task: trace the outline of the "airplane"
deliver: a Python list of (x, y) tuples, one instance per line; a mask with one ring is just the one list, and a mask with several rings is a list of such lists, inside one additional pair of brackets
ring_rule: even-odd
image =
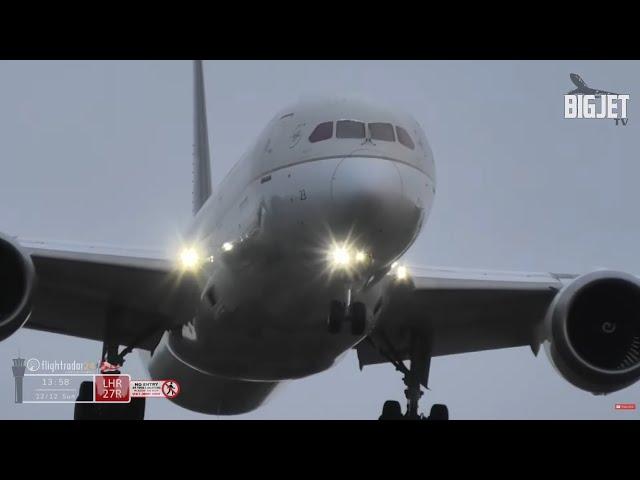
[[(574, 386), (595, 394), (607, 394), (630, 386), (640, 378), (640, 279), (628, 273), (603, 269), (580, 274), (487, 271), (408, 265), (402, 258), (426, 225), (436, 195), (436, 173), (433, 153), (423, 129), (411, 115), (360, 100), (337, 98), (306, 100), (278, 112), (213, 192), (212, 188), (203, 62), (194, 60), (193, 217), (180, 250), (163, 256), (88, 245), (75, 247), (0, 235), (0, 341), (25, 328), (102, 341), (102, 362), (121, 368), (128, 353), (139, 352), (152, 379), (171, 379), (179, 384), (180, 393), (170, 400), (187, 409), (211, 415), (237, 415), (258, 409), (284, 381), (306, 377), (329, 369), (355, 348), (360, 367), (390, 362), (403, 377), (407, 407), (392, 399), (383, 404), (379, 419), (445, 420), (450, 417), (446, 405), (434, 404), (426, 416), (418, 404), (428, 384), (432, 357), (528, 345), (536, 356), (542, 347), (559, 374)], [(81, 386), (73, 417), (144, 419), (144, 399), (124, 405), (80, 403), (91, 396), (91, 384)]]
[(572, 95), (576, 94), (583, 95), (593, 95), (597, 96), (608, 95), (618, 95), (618, 94), (602, 90), (594, 89), (588, 86), (581, 77), (580, 75), (574, 73), (570, 73), (570, 78), (572, 82), (577, 88), (567, 93), (567, 95)]

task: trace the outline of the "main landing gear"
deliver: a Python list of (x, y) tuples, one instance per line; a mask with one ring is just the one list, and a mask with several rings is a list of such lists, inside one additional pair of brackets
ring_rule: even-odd
[[(145, 398), (132, 398), (129, 403), (94, 403), (94, 381), (87, 381), (81, 383), (74, 410), (74, 420), (143, 420), (145, 411)], [(121, 373), (120, 368), (124, 363), (125, 356), (131, 352), (142, 339), (139, 339), (131, 346), (118, 353), (119, 344), (114, 340), (107, 327), (107, 334), (103, 346), (99, 372), (104, 375), (117, 375)], [(108, 313), (107, 322), (108, 327), (110, 319), (119, 313), (112, 308)]]
[(434, 404), (431, 409), (429, 417), (425, 417), (419, 413), (419, 401), (423, 394), (421, 387), (428, 389), (428, 378), (431, 358), (428, 341), (423, 337), (417, 334), (412, 335), (410, 355), (410, 365), (407, 367), (386, 337), (382, 333), (381, 337), (386, 345), (385, 349), (377, 348), (395, 367), (399, 371), (403, 373), (403, 381), (406, 386), (405, 394), (407, 401), (406, 411), (403, 415), (399, 401), (389, 400), (384, 403), (380, 420), (449, 420), (448, 408), (442, 404)]
[(365, 303), (357, 302), (352, 303), (348, 306), (342, 302), (334, 300), (330, 304), (329, 313), (327, 323), (329, 333), (336, 334), (340, 332), (344, 323), (349, 321), (351, 334), (356, 335), (363, 335), (366, 329), (366, 316), (367, 312)]
[[(81, 383), (74, 410), (74, 420), (143, 420), (145, 409), (145, 398), (132, 398), (130, 403), (92, 403), (94, 383), (89, 381)], [(118, 374), (114, 371), (109, 373), (114, 374)], [(88, 403), (79, 403), (81, 402), (90, 402)]]

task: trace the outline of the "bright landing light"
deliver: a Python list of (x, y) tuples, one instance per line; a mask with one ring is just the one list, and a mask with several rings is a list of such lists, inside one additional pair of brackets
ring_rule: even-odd
[(349, 271), (353, 269), (358, 269), (366, 264), (370, 260), (370, 256), (365, 250), (358, 250), (345, 243), (346, 244), (335, 244), (328, 250), (328, 260), (332, 268), (336, 269)]
[(343, 247), (334, 247), (330, 253), (330, 259), (334, 266), (339, 267), (348, 267), (351, 261), (351, 257), (347, 248)]
[(398, 266), (396, 270), (396, 278), (399, 280), (403, 280), (407, 279), (408, 275), (408, 271), (406, 267), (404, 266)]
[(232, 243), (229, 242), (225, 242), (222, 246), (222, 250), (226, 252), (232, 251), (234, 247)]
[(200, 259), (197, 251), (193, 248), (184, 248), (180, 254), (180, 261), (183, 268), (188, 270), (192, 270), (197, 268), (199, 264)]

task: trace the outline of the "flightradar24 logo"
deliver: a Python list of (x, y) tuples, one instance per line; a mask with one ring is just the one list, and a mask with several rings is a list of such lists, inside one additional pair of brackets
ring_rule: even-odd
[(627, 94), (621, 94), (593, 88), (589, 87), (583, 79), (578, 74), (572, 73), (570, 75), (571, 82), (578, 87), (564, 95), (564, 106), (565, 104), (564, 117), (567, 119), (614, 119), (617, 125), (627, 125), (628, 121), (627, 113), (630, 96)]

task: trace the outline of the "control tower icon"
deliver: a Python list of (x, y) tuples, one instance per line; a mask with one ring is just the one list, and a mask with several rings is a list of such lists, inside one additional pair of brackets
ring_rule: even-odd
[(25, 363), (25, 359), (19, 357), (14, 359), (12, 368), (13, 374), (15, 381), (15, 403), (19, 404), (23, 403), (23, 381), (25, 373), (26, 368)]

